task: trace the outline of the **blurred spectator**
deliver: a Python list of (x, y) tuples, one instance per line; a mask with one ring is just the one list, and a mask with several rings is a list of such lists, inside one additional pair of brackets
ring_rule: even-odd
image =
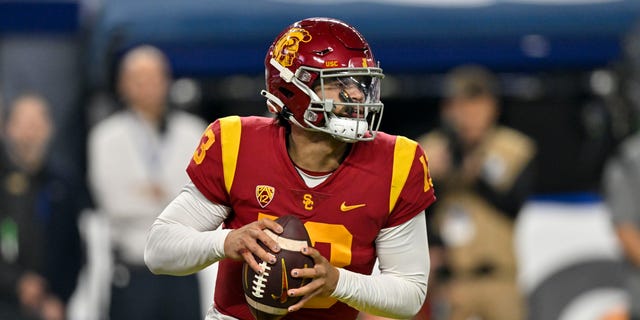
[[(452, 70), (445, 78), (445, 97), (442, 107), (440, 128), (426, 134), (419, 139), (429, 158), (431, 177), (440, 188), (438, 193), (439, 201), (434, 208), (430, 221), (431, 233), (438, 238), (431, 240), (432, 275), (448, 275), (447, 280), (439, 286), (433, 277), (429, 287), (431, 300), (436, 300), (435, 295), (442, 294), (446, 303), (446, 316), (436, 317), (457, 320), (464, 320), (475, 316), (485, 320), (518, 320), (524, 317), (523, 300), (516, 282), (516, 262), (513, 246), (513, 233), (514, 221), (523, 203), (533, 188), (532, 165), (536, 149), (532, 140), (519, 132), (497, 124), (499, 115), (498, 84), (493, 74), (480, 66), (466, 65)], [(435, 301), (434, 308), (441, 309)]]
[(49, 146), (54, 130), (47, 101), (35, 94), (25, 94), (17, 98), (10, 106), (6, 121), (3, 143), (0, 149), (0, 319), (28, 319), (61, 320), (65, 318), (65, 305), (75, 287), (77, 275), (81, 264), (81, 253), (77, 222), (80, 205), (71, 177), (54, 167), (48, 160)]
[(143, 256), (148, 229), (158, 214), (175, 196), (188, 180), (183, 165), (190, 160), (195, 145), (185, 144), (184, 141), (198, 141), (205, 128), (205, 123), (195, 116), (169, 108), (167, 97), (171, 78), (168, 61), (162, 52), (151, 46), (140, 46), (129, 51), (124, 57), (120, 65), (118, 83), (119, 95), (126, 107), (100, 122), (91, 130), (88, 142), (88, 170), (90, 186), (98, 211), (106, 215), (109, 222), (114, 265), (112, 283), (110, 309), (111, 319), (201, 319), (201, 311), (198, 281), (195, 275), (185, 277), (155, 276), (149, 272), (144, 263)]
[(618, 153), (612, 156), (605, 167), (603, 178), (603, 185), (606, 201), (611, 211), (613, 224), (627, 262), (626, 264), (625, 283), (630, 296), (631, 307), (630, 312), (632, 320), (640, 320), (640, 199), (637, 194), (640, 189), (640, 131), (624, 140), (620, 145)]

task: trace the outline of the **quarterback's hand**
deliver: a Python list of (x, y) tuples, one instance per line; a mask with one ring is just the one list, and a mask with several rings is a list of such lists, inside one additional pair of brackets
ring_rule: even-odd
[(278, 244), (264, 232), (264, 229), (268, 229), (277, 234), (281, 233), (284, 229), (279, 224), (272, 220), (265, 218), (251, 223), (230, 232), (227, 236), (224, 243), (224, 251), (226, 257), (236, 260), (244, 260), (252, 269), (258, 273), (263, 273), (262, 269), (258, 264), (253, 255), (254, 254), (261, 259), (270, 263), (275, 263), (276, 259), (274, 255), (263, 249), (257, 242), (260, 241), (273, 252), (277, 252), (281, 249)]
[(321, 255), (319, 251), (311, 247), (306, 247), (301, 250), (303, 254), (307, 255), (313, 258), (315, 264), (313, 268), (295, 269), (291, 270), (291, 276), (298, 278), (309, 278), (313, 280), (308, 284), (296, 289), (290, 289), (288, 292), (289, 296), (304, 296), (300, 301), (287, 309), (291, 312), (296, 311), (303, 307), (305, 303), (315, 296), (324, 297), (331, 295), (336, 288), (339, 277), (339, 272), (337, 268), (329, 263), (327, 259)]

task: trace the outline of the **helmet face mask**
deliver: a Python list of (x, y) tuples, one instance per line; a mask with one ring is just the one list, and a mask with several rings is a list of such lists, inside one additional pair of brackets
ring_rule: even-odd
[[(313, 87), (318, 97), (311, 97), (311, 102), (305, 114), (305, 122), (310, 128), (330, 134), (338, 139), (349, 142), (373, 140), (379, 127), (383, 106), (379, 97), (382, 72), (379, 68), (351, 68), (347, 70), (332, 70), (328, 72), (321, 70), (317, 71), (320, 75), (316, 81), (317, 85)], [(323, 125), (316, 125), (315, 119), (317, 114), (321, 114), (324, 119)]]
[(265, 60), (265, 75), (267, 90), (261, 93), (267, 98), (267, 104), (271, 112), (283, 114), (292, 123), (305, 129), (327, 133), (340, 140), (348, 142), (373, 140), (379, 127), (384, 105), (380, 101), (380, 81), (384, 76), (381, 70), (374, 61), (370, 48), (362, 36), (353, 28), (338, 20), (325, 18), (312, 18), (297, 22), (287, 28), (276, 38), (269, 51)]

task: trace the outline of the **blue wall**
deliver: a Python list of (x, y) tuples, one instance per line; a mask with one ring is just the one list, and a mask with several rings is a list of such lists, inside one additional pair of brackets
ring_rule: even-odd
[[(293, 21), (312, 16), (330, 16), (342, 19), (355, 26), (366, 36), (385, 71), (414, 73), (444, 70), (462, 62), (476, 62), (485, 64), (497, 70), (538, 70), (546, 68), (588, 68), (605, 64), (619, 55), (621, 37), (633, 24), (640, 11), (640, 1), (624, 0), (576, 5), (540, 4), (499, 0), (485, 6), (467, 7), (387, 4), (382, 1), (263, 1), (241, 0), (227, 1), (111, 0), (106, 3), (104, 13), (96, 25), (90, 53), (93, 75), (97, 80), (104, 76), (103, 64), (126, 48), (141, 42), (152, 42), (164, 48), (170, 55), (177, 73), (209, 75), (221, 75), (238, 72), (255, 74), (262, 70), (263, 58), (269, 44), (282, 29)], [(523, 47), (526, 42), (533, 46), (528, 50)], [(538, 35), (542, 37), (525, 37), (529, 35)]]

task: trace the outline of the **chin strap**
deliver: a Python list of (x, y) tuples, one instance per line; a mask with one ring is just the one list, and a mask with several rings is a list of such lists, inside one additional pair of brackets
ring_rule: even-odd
[(265, 90), (261, 90), (260, 94), (266, 98), (267, 100), (267, 105), (269, 112), (276, 114), (280, 113), (281, 110), (283, 110), (285, 106), (283, 102), (277, 97), (269, 92)]
[(267, 99), (267, 105), (269, 112), (276, 114), (283, 113), (286, 119), (287, 119), (296, 125), (303, 128), (308, 129), (298, 122), (290, 111), (286, 107), (282, 101), (277, 97), (269, 92), (265, 90), (261, 90), (260, 94)]

